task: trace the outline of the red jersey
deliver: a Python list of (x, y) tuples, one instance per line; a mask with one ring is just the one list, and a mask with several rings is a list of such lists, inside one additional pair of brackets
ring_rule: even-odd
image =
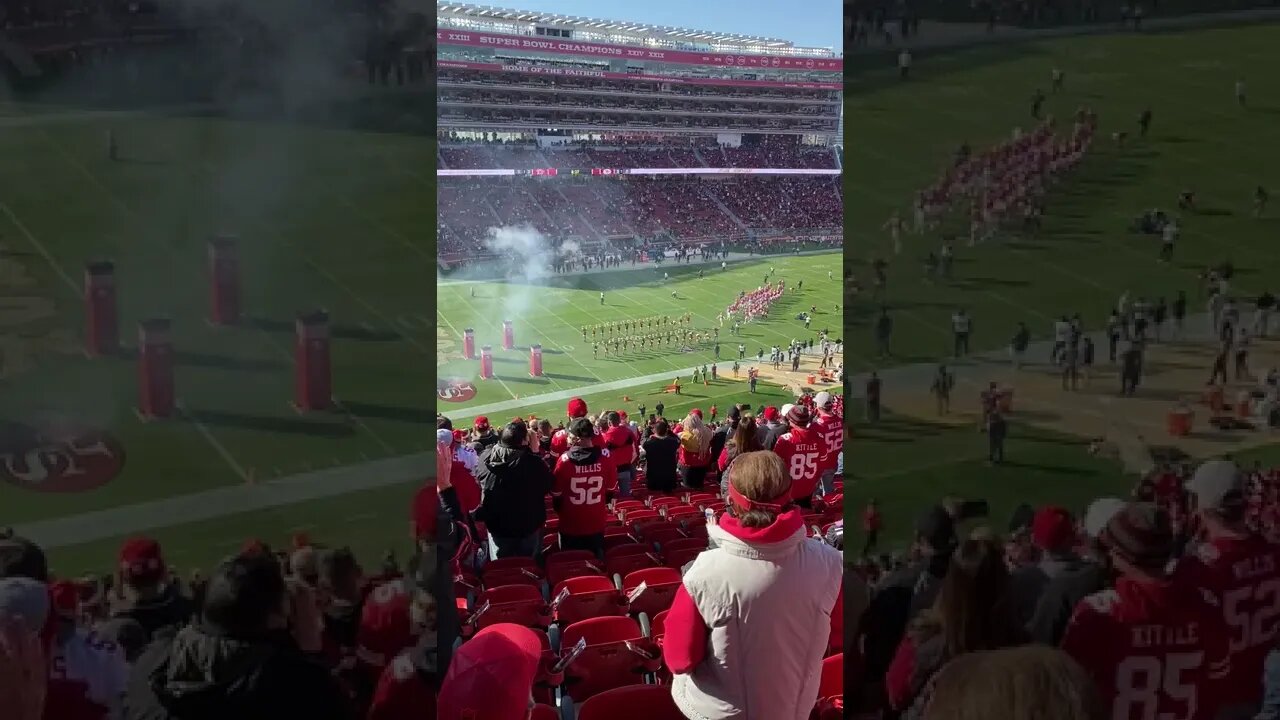
[(387, 666), (379, 678), (366, 720), (413, 720), (436, 717), (436, 694), (437, 688), (431, 674), (420, 670), (414, 660), (414, 652), (410, 650), (399, 654)]
[(792, 497), (798, 499), (812, 496), (817, 486), (823, 469), (822, 460), (826, 451), (826, 444), (820, 431), (812, 427), (805, 428), (793, 427), (778, 438), (773, 451), (781, 457), (792, 479)]
[(617, 471), (615, 462), (607, 449), (576, 447), (558, 457), (553, 473), (555, 479), (552, 491), (553, 496), (559, 498), (557, 511), (560, 522), (559, 533), (567, 535), (593, 535), (604, 531), (608, 512), (607, 495), (615, 490), (617, 483)]
[(1222, 688), (1224, 704), (1260, 704), (1262, 699), (1261, 677), (1266, 656), (1275, 643), (1280, 624), (1280, 547), (1255, 534), (1244, 537), (1217, 538), (1196, 547), (1195, 552), (1179, 564), (1178, 573), (1189, 587), (1197, 587), (1211, 595), (1220, 609), (1226, 628), (1231, 656), (1231, 671)]
[(635, 434), (628, 425), (619, 425), (610, 427), (603, 435), (604, 445), (608, 450), (616, 466), (631, 466), (635, 459), (637, 439)]
[(455, 459), (452, 463), (450, 474), (450, 482), (454, 489), (463, 512), (468, 514), (478, 508), (481, 500), (481, 490), (473, 475), (462, 461)]
[[(552, 455), (558, 456), (570, 450), (569, 435), (567, 429), (560, 429), (553, 433), (551, 440), (550, 450)], [(592, 446), (597, 447), (604, 447), (601, 436), (597, 435), (592, 438)]]
[(825, 456), (820, 460), (823, 470), (835, 469), (837, 463), (837, 456), (842, 448), (843, 436), (843, 421), (838, 413), (819, 410), (811, 426), (819, 432), (825, 442)]
[(43, 717), (47, 720), (104, 720), (118, 716), (129, 677), (130, 670), (120, 646), (86, 629), (77, 627), (65, 640), (54, 645), (50, 662), (48, 687)]
[(413, 644), (415, 640), (410, 610), (411, 593), (405, 580), (395, 580), (378, 586), (368, 594), (363, 605), (357, 637), (356, 655), (360, 662), (380, 673), (396, 655)]
[(1125, 576), (1117, 579), (1115, 588), (1086, 597), (1077, 606), (1062, 638), (1062, 648), (1091, 674), (1113, 720), (1176, 718), (1188, 720), (1212, 720), (1218, 709), (1217, 686), (1230, 670), (1229, 643), (1219, 614), (1195, 588), (1178, 581), (1174, 579), (1157, 581), (1139, 581)]

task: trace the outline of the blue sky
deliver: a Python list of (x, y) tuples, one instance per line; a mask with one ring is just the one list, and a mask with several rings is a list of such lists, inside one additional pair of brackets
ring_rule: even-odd
[(642, 0), (636, 2), (621, 2), (617, 0), (483, 0), (482, 4), (505, 8), (584, 16), (610, 20), (628, 20), (634, 22), (775, 37), (806, 46), (830, 47), (840, 53), (842, 46), (842, 3), (838, 0)]

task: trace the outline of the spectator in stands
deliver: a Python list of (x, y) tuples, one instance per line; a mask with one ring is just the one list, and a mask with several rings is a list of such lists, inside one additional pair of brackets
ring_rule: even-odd
[[(1177, 693), (1154, 692), (1140, 700), (1152, 717), (1173, 717), (1199, 707), (1189, 714), (1197, 718), (1214, 717), (1214, 693), (1230, 667), (1230, 639), (1235, 634), (1225, 626), (1218, 608), (1212, 607), (1194, 587), (1169, 573), (1175, 543), (1168, 514), (1151, 503), (1130, 502), (1110, 520), (1100, 536), (1117, 574), (1112, 588), (1084, 599), (1077, 607), (1063, 636), (1060, 647), (1090, 672), (1107, 707), (1114, 707), (1112, 720), (1125, 720), (1130, 717), (1132, 689), (1128, 685), (1137, 674), (1134, 658), (1159, 658), (1175, 652), (1181, 661)], [(1131, 629), (1146, 626), (1161, 630), (1135, 633)]]
[(764, 449), (759, 437), (755, 419), (751, 414), (744, 414), (739, 420), (736, 429), (720, 454), (717, 463), (721, 476), (721, 493), (728, 493), (728, 469), (736, 457), (747, 453), (760, 451)]
[(10, 535), (0, 541), (0, 578), (17, 577), (26, 577), (46, 584), (49, 580), (48, 565), (44, 552), (38, 545), (22, 537)]
[(0, 705), (6, 718), (14, 720), (39, 720), (43, 718), (48, 683), (46, 646), (40, 635), (49, 621), (51, 609), (48, 589), (43, 582), (19, 575), (0, 578)]
[(654, 425), (654, 434), (646, 438), (642, 444), (642, 452), (646, 460), (646, 487), (651, 492), (673, 492), (677, 484), (677, 460), (681, 442), (671, 433), (668, 421), (660, 419)]
[(861, 625), (867, 680), (876, 681), (885, 675), (903, 637), (909, 621), (923, 610), (932, 607), (946, 575), (957, 543), (954, 517), (941, 506), (934, 506), (917, 520), (913, 552), (914, 561), (890, 573), (880, 581)]
[(1039, 720), (1107, 720), (1109, 715), (1088, 675), (1081, 666), (1060, 650), (1034, 645), (1028, 645), (969, 654), (954, 660), (937, 676), (928, 691), (930, 696), (923, 714), (924, 720), (992, 720), (996, 718), (1035, 718)]
[(678, 471), (681, 483), (684, 487), (692, 489), (701, 489), (704, 485), (707, 474), (712, 465), (711, 450), (712, 430), (706, 426), (700, 410), (694, 409), (685, 418), (682, 423), (683, 429), (679, 436)]
[(327, 669), (307, 655), (319, 649), (318, 612), (312, 595), (291, 590), (276, 559), (267, 553), (252, 552), (224, 561), (211, 576), (201, 620), (157, 641), (140, 657), (129, 682), (124, 715), (129, 720), (186, 720), (190, 718), (236, 718), (240, 720), (263, 720), (288, 717), (343, 720), (352, 717), (343, 691)]
[(910, 715), (918, 716), (924, 699), (922, 691), (929, 679), (954, 659), (966, 654), (1016, 645), (1025, 642), (1025, 633), (1013, 615), (1009, 590), (1009, 573), (1004, 561), (1003, 547), (992, 537), (967, 539), (955, 552), (934, 606), (925, 610), (912, 620), (886, 675), (886, 686), (890, 705), (899, 712), (910, 710)]
[(180, 593), (177, 584), (170, 581), (159, 543), (150, 538), (139, 537), (127, 540), (120, 550), (119, 562), (120, 568), (118, 589), (121, 594), (121, 603), (112, 610), (113, 617), (131, 619), (139, 623), (150, 636), (166, 628), (185, 626), (193, 614), (194, 608), (190, 599)]
[(489, 419), (485, 416), (479, 416), (474, 421), (472, 448), (478, 455), (494, 445), (499, 441), (499, 437), (493, 430), (490, 424)]
[(773, 406), (765, 407), (761, 415), (763, 422), (758, 424), (758, 434), (761, 445), (765, 449), (771, 450), (778, 436), (785, 432), (786, 424), (781, 421), (778, 408)]
[(750, 716), (778, 720), (807, 720), (818, 692), (819, 672), (831, 629), (831, 614), (841, 590), (842, 555), (818, 539), (808, 539), (801, 512), (791, 502), (790, 478), (780, 457), (770, 452), (751, 452), (734, 460), (726, 515), (707, 529), (715, 547), (699, 555), (687, 569), (666, 621), (662, 655), (673, 675), (672, 697), (687, 717), (711, 719)]
[(1087, 557), (1075, 569), (1067, 571), (1050, 580), (1041, 593), (1034, 612), (1027, 626), (1029, 634), (1034, 641), (1054, 646), (1058, 645), (1077, 604), (1086, 597), (1103, 590), (1108, 586), (1112, 571), (1108, 554), (1099, 542), (1098, 538), (1109, 522), (1126, 504), (1118, 498), (1103, 498), (1093, 502), (1086, 511), (1083, 526), (1088, 545)]
[(826, 454), (825, 447), (826, 440), (820, 431), (812, 426), (812, 417), (808, 407), (802, 404), (784, 406), (784, 416), (788, 427), (772, 445), (772, 450), (782, 458), (792, 479), (792, 490), (794, 502), (800, 507), (807, 510), (813, 508), (813, 497), (818, 488), (822, 471), (821, 460)]
[(617, 488), (617, 469), (608, 450), (596, 446), (595, 429), (589, 418), (577, 418), (570, 424), (569, 433), (571, 448), (558, 459), (554, 470), (553, 501), (560, 520), (558, 537), (560, 548), (566, 550), (587, 550), (603, 558), (604, 548), (604, 532), (608, 510), (607, 503)]
[(533, 557), (537, 554), (541, 540), (541, 529), (546, 520), (545, 496), (551, 491), (553, 480), (550, 470), (537, 456), (537, 438), (524, 422), (513, 422), (504, 427), (498, 443), (481, 455), (474, 474), (484, 493), (474, 519), (485, 524), (489, 532), (494, 558), (520, 556)]
[(113, 642), (104, 640), (82, 622), (79, 584), (64, 580), (48, 584), (52, 608), (52, 620), (46, 627), (52, 638), (49, 659), (49, 677), (45, 711), (45, 717), (72, 720), (113, 720), (119, 717), (122, 700), (130, 670), (121, 647)]
[(633, 478), (633, 469), (638, 441), (636, 434), (624, 420), (622, 414), (616, 411), (610, 411), (606, 416), (608, 423), (608, 428), (603, 435), (604, 447), (608, 449), (617, 469), (617, 478), (618, 496), (625, 499), (631, 497), (631, 485)]
[(1021, 624), (1030, 621), (1048, 584), (1058, 577), (1080, 568), (1083, 560), (1074, 552), (1077, 536), (1074, 520), (1068, 511), (1059, 507), (1050, 506), (1042, 508), (1034, 514), (1031, 524), (1031, 540), (1038, 556), (1035, 562), (1019, 566), (1014, 569), (1010, 581), (1012, 608)]

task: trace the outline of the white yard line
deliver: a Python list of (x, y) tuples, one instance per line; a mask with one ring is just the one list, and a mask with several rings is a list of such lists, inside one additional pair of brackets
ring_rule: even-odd
[(247, 512), (258, 511), (343, 495), (369, 489), (382, 488), (422, 480), (431, 474), (433, 453), (420, 453), (359, 464), (308, 472), (254, 485), (246, 484), (226, 487), (55, 519), (16, 525), (15, 532), (34, 541), (47, 549), (89, 542), (176, 525), (212, 520)]

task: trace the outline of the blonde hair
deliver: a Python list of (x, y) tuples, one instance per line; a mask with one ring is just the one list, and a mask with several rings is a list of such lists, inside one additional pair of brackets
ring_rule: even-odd
[(1068, 655), (1058, 649), (1039, 645), (1027, 645), (964, 655), (953, 660), (934, 678), (932, 693), (924, 712), (923, 720), (991, 720), (996, 718), (1050, 720), (1109, 720), (1109, 715), (1089, 674)]
[(681, 444), (687, 453), (699, 455), (710, 448), (713, 433), (705, 424), (702, 418), (698, 414), (691, 413), (682, 420), (683, 428), (680, 437)]

